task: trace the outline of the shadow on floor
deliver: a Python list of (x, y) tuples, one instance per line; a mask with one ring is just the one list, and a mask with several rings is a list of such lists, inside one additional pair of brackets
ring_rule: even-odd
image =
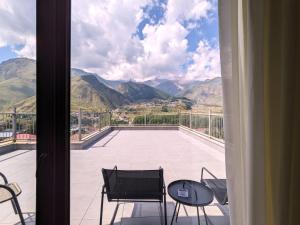
[[(114, 223), (114, 225), (158, 225), (163, 224), (159, 204), (155, 203), (134, 203), (133, 207), (128, 215), (123, 215), (120, 221)], [(219, 205), (215, 203), (207, 207), (208, 221), (208, 225), (230, 225), (228, 213), (228, 207)], [(179, 216), (177, 223), (174, 219), (173, 225), (198, 225), (198, 221), (197, 217), (190, 212), (194, 209), (191, 207), (183, 207), (182, 212)], [(26, 225), (35, 225), (36, 214), (32, 212), (23, 213), (25, 219)], [(168, 225), (170, 225), (173, 213), (175, 206), (174, 202), (168, 202), (167, 205), (168, 221)], [(222, 215), (209, 215), (209, 208), (219, 209), (222, 213)], [(203, 215), (200, 215), (200, 219), (201, 225), (205, 225), (205, 219)], [(92, 225), (93, 224), (98, 224), (98, 221), (93, 221)], [(19, 222), (13, 225), (21, 225), (21, 223)]]
[[(122, 222), (114, 223), (114, 225), (155, 225), (164, 224), (161, 216), (160, 218), (161, 213), (159, 204), (151, 203), (134, 203), (131, 215), (125, 216), (124, 214), (120, 221)], [(228, 213), (228, 206), (222, 206), (218, 204), (214, 204), (207, 207), (208, 225), (229, 225), (230, 223)], [(194, 212), (196, 208), (190, 207), (182, 207), (181, 212), (179, 215), (177, 222), (174, 219), (173, 225), (194, 225), (198, 224), (198, 219)], [(168, 202), (167, 205), (168, 225), (172, 222), (171, 221), (175, 206), (175, 202)], [(200, 216), (200, 221), (202, 225), (206, 224), (205, 223), (205, 218), (202, 213)], [(220, 213), (217, 215), (212, 215), (210, 211), (217, 211)]]
[[(160, 224), (165, 225), (161, 221), (160, 217), (142, 217), (140, 218), (122, 218), (121, 222), (115, 223), (113, 224), (116, 225), (158, 225)], [(188, 216), (190, 217), (182, 216), (184, 217), (179, 217), (177, 222), (175, 221), (174, 220), (173, 225), (198, 225), (198, 218), (195, 216)], [(223, 216), (209, 216), (208, 225), (229, 225), (229, 218), (227, 218)], [(200, 221), (201, 225), (205, 225), (205, 220), (204, 216), (200, 216)], [(171, 217), (168, 217), (168, 225), (170, 225), (171, 219)]]
[[(32, 212), (23, 212), (23, 214), (25, 221), (26, 225), (35, 225), (36, 223), (35, 224), (36, 218), (36, 214)], [(21, 222), (17, 222), (19, 223), (15, 223), (14, 225), (22, 225)]]

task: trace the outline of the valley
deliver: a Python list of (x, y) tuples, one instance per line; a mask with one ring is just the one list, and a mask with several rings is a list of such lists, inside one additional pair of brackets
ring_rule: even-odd
[[(222, 89), (221, 78), (216, 78), (204, 81), (194, 81), (184, 82), (176, 80), (159, 79), (149, 80), (142, 82), (119, 80), (107, 80), (94, 73), (90, 73), (80, 69), (71, 68), (71, 107), (72, 111), (78, 111), (80, 107), (85, 110), (96, 111), (108, 111), (119, 112), (124, 111), (128, 112), (129, 116), (143, 112), (175, 112), (193, 109), (193, 111), (203, 111), (207, 112), (208, 108), (215, 108), (217, 112), (222, 110)], [(36, 98), (36, 74), (35, 70), (36, 64), (35, 60), (24, 58), (16, 58), (5, 61), (0, 64), (0, 111), (5, 112), (10, 112), (15, 106), (19, 112), (35, 112)]]

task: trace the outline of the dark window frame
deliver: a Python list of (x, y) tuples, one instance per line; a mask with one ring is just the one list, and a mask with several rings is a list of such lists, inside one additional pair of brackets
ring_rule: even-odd
[(70, 133), (69, 129), (70, 121), (70, 46), (71, 24), (71, 0), (37, 0), (37, 79), (37, 162), (36, 185), (36, 224), (41, 225), (70, 225)]

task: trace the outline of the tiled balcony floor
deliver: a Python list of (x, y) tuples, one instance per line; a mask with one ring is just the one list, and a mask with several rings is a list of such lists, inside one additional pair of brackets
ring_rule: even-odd
[[(206, 167), (221, 178), (225, 177), (225, 161), (224, 150), (220, 147), (195, 138), (179, 131), (162, 130), (128, 131), (114, 131), (87, 150), (74, 150), (71, 154), (71, 225), (94, 225), (99, 224), (100, 197), (102, 184), (101, 168), (112, 168), (115, 164), (120, 169), (156, 169), (160, 166), (164, 168), (164, 174), (166, 185), (176, 179), (186, 179), (199, 180), (202, 166)], [(21, 207), (29, 224), (34, 224), (35, 194), (35, 151), (16, 151), (11, 153), (0, 156), (0, 171), (6, 174), (9, 180), (18, 182), (23, 190), (20, 199)], [(160, 224), (159, 204), (151, 203), (121, 204), (115, 222), (119, 225), (153, 225)], [(211, 206), (206, 207), (206, 211), (213, 225), (229, 225), (227, 206), (221, 207), (214, 201)], [(0, 225), (18, 224), (18, 218), (14, 215), (10, 203), (2, 203), (0, 207)], [(177, 225), (197, 224), (196, 209), (187, 206), (185, 210), (181, 209)], [(115, 204), (104, 202), (104, 224), (109, 224)], [(172, 215), (175, 203), (167, 196), (169, 221)], [(201, 224), (205, 224), (203, 215), (200, 210)]]

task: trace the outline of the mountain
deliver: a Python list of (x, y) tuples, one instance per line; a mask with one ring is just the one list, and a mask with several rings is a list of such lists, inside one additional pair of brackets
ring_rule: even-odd
[[(99, 82), (96, 76), (92, 75), (87, 75), (83, 76), (76, 76), (72, 77), (71, 82), (71, 110), (79, 110), (79, 108), (98, 111), (106, 111), (120, 106), (125, 105), (131, 102), (121, 94), (113, 89), (110, 88)], [(36, 99), (35, 95), (25, 99), (13, 105), (21, 112), (34, 112), (36, 109)], [(10, 109), (11, 112), (11, 106)]]
[(167, 81), (161, 82), (158, 86), (157, 84), (156, 88), (169, 94), (169, 95), (176, 96), (182, 89), (182, 87), (181, 87), (173, 81), (169, 80), (165, 80)]
[[(72, 109), (76, 109), (80, 107), (98, 110), (104, 110), (111, 109), (128, 104), (138, 102), (147, 102), (155, 100), (180, 100), (181, 97), (184, 101), (191, 99), (195, 104), (214, 105), (222, 106), (222, 91), (221, 78), (216, 78), (211, 80), (182, 83), (178, 80), (158, 79), (149, 80), (142, 83), (131, 81), (127, 82), (123, 80), (118, 80), (114, 81), (104, 79), (96, 74), (87, 72), (83, 70), (71, 68), (71, 97)], [(0, 63), (0, 111), (4, 111), (16, 106), (22, 111), (35, 111), (36, 80), (36, 64), (35, 60), (24, 58), (16, 58)]]
[[(14, 106), (18, 107), (18, 111), (31, 112), (35, 111), (36, 80), (36, 64), (35, 60), (24, 58), (17, 58), (15, 59), (11, 59), (1, 63), (0, 66), (0, 111), (9, 110)], [(88, 73), (82, 70), (76, 69), (71, 69), (71, 101), (72, 109), (75, 110), (80, 107), (98, 110), (106, 110), (115, 108), (125, 104), (128, 104), (130, 101), (120, 93), (102, 83), (100, 77), (95, 74)]]
[(16, 58), (14, 59), (10, 59), (1, 63), (0, 64), (0, 82), (11, 79), (15, 78), (19, 78), (29, 80), (35, 80), (36, 74), (36, 65), (35, 60), (30, 59), (26, 58)]
[(164, 100), (172, 98), (171, 97), (171, 96), (157, 89), (147, 85), (143, 83), (139, 83), (131, 81), (117, 85), (117, 90), (121, 93), (131, 101), (133, 102), (142, 101), (148, 101), (158, 99)]
[[(27, 98), (16, 103), (11, 106), (17, 107), (16, 108), (19, 113), (20, 112), (35, 112), (36, 110), (36, 97), (34, 94), (34, 96)], [(9, 112), (13, 111), (12, 110), (12, 107), (10, 107), (6, 110)]]
[(153, 80), (148, 80), (144, 82), (146, 84), (162, 91), (172, 96), (175, 96), (182, 91), (183, 87), (178, 83), (180, 82), (176, 80), (160, 79), (155, 79)]
[(34, 96), (36, 91), (36, 83), (35, 79), (36, 75), (35, 70), (35, 61), (30, 59), (23, 58), (11, 59), (1, 63), (0, 66), (0, 111), (10, 106), (15, 103), (30, 97)]
[(120, 93), (108, 87), (102, 83), (98, 80), (97, 76), (93, 75), (86, 75), (84, 76), (76, 77), (72, 77), (71, 84), (71, 99), (72, 109), (76, 110), (80, 107), (83, 108), (88, 108), (98, 110), (107, 110), (115, 108), (130, 103), (130, 101)]
[(188, 85), (186, 89), (179, 93), (178, 96), (185, 97), (189, 99), (193, 100), (196, 105), (206, 105), (221, 106), (223, 105), (222, 100), (222, 81), (220, 77), (219, 77), (212, 79), (208, 80), (195, 82)]
[(127, 81), (119, 80), (107, 80), (94, 73), (90, 73), (80, 69), (72, 68), (71, 71), (71, 75), (74, 76), (80, 76), (93, 75), (97, 77), (98, 81), (102, 83), (111, 88), (116, 89), (119, 84), (126, 82)]

